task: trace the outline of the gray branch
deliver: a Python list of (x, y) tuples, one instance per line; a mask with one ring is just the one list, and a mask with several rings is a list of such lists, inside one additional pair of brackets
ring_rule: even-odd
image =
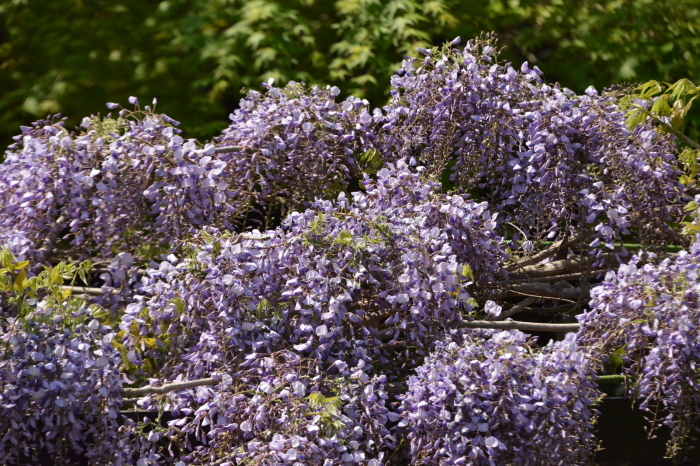
[(522, 259), (516, 263), (506, 268), (509, 270), (516, 270), (520, 271), (524, 267), (535, 264), (551, 256), (559, 251), (562, 247), (566, 247), (570, 244), (578, 243), (584, 235), (580, 233), (570, 238), (559, 240), (543, 250), (538, 252), (531, 256)]
[(530, 297), (520, 302), (514, 306), (510, 309), (504, 312), (499, 316), (499, 320), (504, 320), (512, 316), (517, 313), (524, 311), (526, 307), (538, 300), (539, 298), (534, 297)]
[[(100, 288), (94, 287), (72, 286), (61, 286), (62, 291), (70, 291), (74, 294), (80, 294), (94, 296), (100, 296), (106, 293)], [(108, 292), (115, 295), (119, 293), (117, 290), (112, 290)]]
[(219, 147), (214, 150), (214, 153), (217, 154), (234, 152), (238, 152), (243, 150), (246, 148), (242, 146), (228, 146), (226, 147)]
[(207, 378), (201, 379), (167, 384), (165, 384), (159, 387), (125, 388), (120, 391), (124, 397), (137, 397), (150, 394), (164, 394), (173, 391), (180, 390), (202, 386), (216, 385), (221, 383), (219, 379), (211, 378)]
[(561, 324), (551, 323), (542, 323), (515, 321), (510, 320), (506, 321), (479, 321), (463, 322), (459, 325), (463, 328), (503, 329), (512, 329), (524, 331), (567, 332), (576, 332), (579, 328), (579, 324), (575, 323), (565, 323)]

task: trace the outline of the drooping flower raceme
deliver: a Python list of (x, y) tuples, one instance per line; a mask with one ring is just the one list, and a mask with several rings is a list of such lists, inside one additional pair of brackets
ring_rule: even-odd
[(48, 455), (58, 464), (68, 464), (69, 455), (81, 454), (95, 464), (109, 464), (117, 446), (118, 417), (121, 401), (122, 376), (119, 371), (121, 356), (112, 343), (113, 334), (85, 311), (80, 311), (67, 316), (39, 302), (35, 313), (21, 319), (9, 318), (0, 331), (0, 463), (9, 465), (37, 464), (37, 455)]
[(495, 333), (489, 338), (466, 334), (461, 342), (442, 342), (409, 379), (407, 392), (402, 403), (402, 423), (409, 432), (411, 464), (450, 465), (482, 465), (507, 464), (532, 465), (589, 464), (596, 449), (593, 427), (597, 413), (591, 406), (600, 395), (592, 378), (594, 374), (586, 354), (578, 348), (574, 334), (569, 334), (564, 341), (551, 343), (540, 352), (534, 352), (523, 333), (513, 330)]
[(633, 257), (628, 264), (622, 264), (617, 272), (609, 272), (602, 283), (591, 291), (591, 311), (578, 316), (581, 327), (579, 331), (580, 344), (587, 346), (594, 357), (604, 362), (615, 352), (626, 362), (621, 369), (629, 378), (630, 395), (640, 399), (640, 408), (650, 411), (652, 427), (669, 426), (672, 434), (668, 452), (669, 456), (681, 458), (700, 412), (700, 387), (698, 379), (698, 363), (700, 356), (700, 284), (697, 277), (700, 272), (700, 244), (695, 243), (688, 252), (683, 251), (654, 265), (656, 257), (650, 253)]
[(268, 83), (264, 94), (252, 91), (240, 102), (239, 109), (230, 114), (231, 124), (214, 143), (220, 147), (237, 147), (237, 150), (216, 155), (216, 159), (226, 164), (225, 178), (235, 195), (245, 200), (244, 204), (229, 212), (239, 222), (261, 228), (270, 227), (273, 217), (282, 218), (292, 210), (308, 208), (316, 197), (333, 198), (347, 187), (351, 174), (358, 176), (356, 157), (368, 143), (364, 138), (372, 121), (367, 109), (369, 102), (351, 96), (345, 101), (336, 103), (335, 98), (340, 92), (339, 88), (314, 86), (309, 89), (298, 83), (290, 82), (284, 89), (277, 88)]
[(580, 233), (589, 230), (588, 240), (610, 244), (634, 225), (641, 240), (674, 237), (666, 223), (681, 216), (679, 197), (683, 187), (677, 181), (679, 173), (671, 139), (653, 130), (649, 121), (630, 131), (626, 128), (624, 111), (618, 103), (622, 93), (599, 93), (590, 87), (584, 95), (543, 83), (541, 71), (524, 64), (518, 71), (509, 64), (499, 63), (494, 40), (470, 40), (462, 52), (453, 48), (435, 49), (416, 67), (415, 59), (407, 59), (392, 80), (392, 98), (382, 111), (375, 111), (378, 147), (387, 161), (413, 155), (437, 177), (452, 164), (452, 180), (461, 191), (482, 187), (491, 205), (503, 213), (505, 222), (512, 222), (534, 239)]
[[(211, 422), (211, 432), (241, 438), (235, 444), (257, 445), (246, 457), (261, 464), (272, 454), (266, 440), (275, 433), (283, 437), (307, 436), (324, 454), (313, 458), (331, 455), (327, 448), (342, 440), (348, 451), (334, 447), (340, 461), (351, 463), (357, 454), (379, 460), (387, 445), (397, 445), (387, 429), (388, 410), (384, 385), (409, 370), (440, 334), (458, 327), (463, 313), (471, 311), (467, 289), (472, 279), (488, 284), (501, 274), (500, 261), (506, 258), (486, 206), (458, 196), (436, 194), (436, 184), (421, 180), (420, 171), (402, 161), (378, 172), (376, 181), (366, 181), (366, 193), (355, 193), (351, 202), (341, 194), (337, 201), (318, 201), (312, 210), (291, 213), (278, 230), (239, 236), (204, 231), (193, 243), (197, 246), (190, 258), (164, 260), (157, 269), (149, 270), (143, 297), (128, 307), (121, 324), (125, 345), (134, 355), (134, 363), (151, 356), (161, 363), (161, 382), (196, 379), (223, 373), (233, 377), (234, 393), (256, 393), (263, 398), (233, 396), (229, 388), (194, 390), (171, 396), (171, 409), (184, 413), (197, 412), (194, 423), (185, 424), (183, 429)], [(306, 419), (311, 392), (326, 399), (340, 397), (338, 437), (334, 439), (326, 426), (335, 416)], [(271, 420), (291, 418), (305, 419), (297, 431)], [(362, 413), (373, 413), (361, 427)], [(269, 463), (286, 464), (278, 455)], [(145, 342), (150, 338), (159, 343), (154, 346)], [(306, 388), (295, 389), (296, 380)], [(288, 402), (276, 399), (284, 393)]]
[(15, 254), (31, 254), (33, 262), (43, 262), (57, 247), (57, 240), (69, 239), (76, 257), (113, 259), (114, 251), (150, 256), (144, 249), (147, 245), (158, 251), (206, 226), (235, 231), (252, 224), (265, 225), (294, 208), (309, 206), (316, 196), (337, 194), (347, 186), (355, 154), (363, 146), (361, 116), (367, 114), (367, 102), (352, 98), (336, 104), (337, 88), (310, 89), (291, 83), (286, 89), (279, 89), (269, 86), (266, 94), (251, 92), (232, 116), (232, 123), (214, 143), (201, 146), (180, 136), (179, 123), (166, 116), (146, 111), (121, 109), (119, 119), (93, 117), (84, 119), (80, 134), (69, 133), (60, 121), (40, 121), (24, 128), (0, 168), (0, 243), (12, 247)]

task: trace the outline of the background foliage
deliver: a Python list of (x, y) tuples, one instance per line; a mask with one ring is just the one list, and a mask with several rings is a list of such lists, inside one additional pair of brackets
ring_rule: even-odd
[[(105, 112), (104, 102), (125, 100), (128, 95), (160, 99), (159, 109), (184, 123), (187, 137), (210, 139), (228, 124), (227, 115), (238, 106), (241, 87), (260, 89), (263, 81), (273, 77), (280, 85), (289, 80), (338, 85), (343, 92), (365, 98), (377, 106), (386, 101), (388, 77), (397, 69), (404, 54), (416, 55), (415, 47), (437, 45), (458, 36), (474, 37), (483, 31), (496, 31), (506, 49), (504, 57), (519, 65), (524, 59), (546, 71), (548, 78), (581, 93), (590, 84), (600, 89), (613, 83), (687, 79), (700, 81), (700, 61), (692, 51), (700, 49), (700, 7), (695, 0), (654, 1), (650, 0), (550, 0), (545, 2), (530, 0), (432, 0), (428, 1), (400, 0), (186, 0), (147, 1), (139, 0), (53, 1), (7, 0), (0, 2), (0, 142), (5, 148), (20, 125), (58, 111), (69, 117), (68, 128), (76, 126), (81, 116)], [(689, 135), (697, 136), (698, 117), (690, 117)]]

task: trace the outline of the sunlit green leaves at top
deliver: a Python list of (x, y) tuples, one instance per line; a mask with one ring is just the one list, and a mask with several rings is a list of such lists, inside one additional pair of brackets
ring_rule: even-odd
[(382, 106), (388, 95), (387, 81), (405, 55), (416, 56), (416, 47), (428, 48), (459, 36), (472, 38), (485, 31), (495, 31), (508, 48), (506, 59), (518, 66), (524, 59), (544, 70), (551, 79), (579, 92), (592, 83), (597, 88), (626, 81), (700, 79), (700, 63), (695, 52), (700, 48), (700, 6), (696, 0), (656, 1), (584, 0), (577, 2), (427, 0), (286, 0), (171, 0), (156, 2), (123, 1), (102, 3), (59, 0), (48, 2), (4, 2), (0, 7), (0, 23), (3, 33), (0, 42), (0, 85), (4, 91), (0, 99), (0, 142), (9, 145), (19, 126), (58, 111), (69, 117), (66, 128), (77, 126), (84, 115), (106, 114), (104, 102), (124, 102), (129, 95), (160, 99), (159, 110), (183, 122), (188, 131), (185, 136), (208, 140), (224, 128), (243, 88), (261, 90), (261, 83), (273, 77), (279, 85), (291, 80), (336, 85), (345, 93), (368, 98), (374, 106)]
[[(658, 118), (665, 118), (672, 127), (683, 132), (686, 117), (691, 109), (700, 89), (691, 80), (683, 78), (672, 84), (653, 80), (636, 87), (636, 93), (631, 94), (628, 98), (628, 103), (630, 107), (627, 123), (630, 130), (649, 117)], [(650, 108), (643, 107), (640, 102), (647, 102)]]

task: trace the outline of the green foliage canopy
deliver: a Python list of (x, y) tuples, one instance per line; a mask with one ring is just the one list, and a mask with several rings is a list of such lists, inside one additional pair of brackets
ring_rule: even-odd
[(672, 81), (684, 78), (700, 81), (700, 62), (692, 51), (700, 49), (700, 7), (696, 1), (604, 0), (563, 1), (505, 0), (468, 1), (448, 0), (337, 0), (330, 2), (315, 0), (182, 0), (151, 1), (119, 0), (106, 1), (58, 0), (50, 2), (7, 0), (0, 3), (0, 140), (6, 146), (21, 124), (57, 111), (73, 118), (67, 126), (77, 125), (77, 117), (104, 111), (106, 101), (125, 101), (129, 95), (160, 99), (160, 110), (186, 123), (187, 137), (210, 138), (227, 125), (227, 113), (236, 107), (242, 88), (260, 88), (260, 82), (274, 77), (279, 84), (290, 80), (337, 85), (345, 92), (369, 99), (376, 106), (386, 100), (388, 77), (397, 69), (402, 56), (415, 54), (415, 47), (428, 47), (459, 36), (474, 37), (482, 31), (496, 31), (507, 50), (506, 58), (518, 63), (526, 59), (544, 69), (549, 77), (578, 92), (591, 85), (601, 88), (612, 83), (657, 79)]

